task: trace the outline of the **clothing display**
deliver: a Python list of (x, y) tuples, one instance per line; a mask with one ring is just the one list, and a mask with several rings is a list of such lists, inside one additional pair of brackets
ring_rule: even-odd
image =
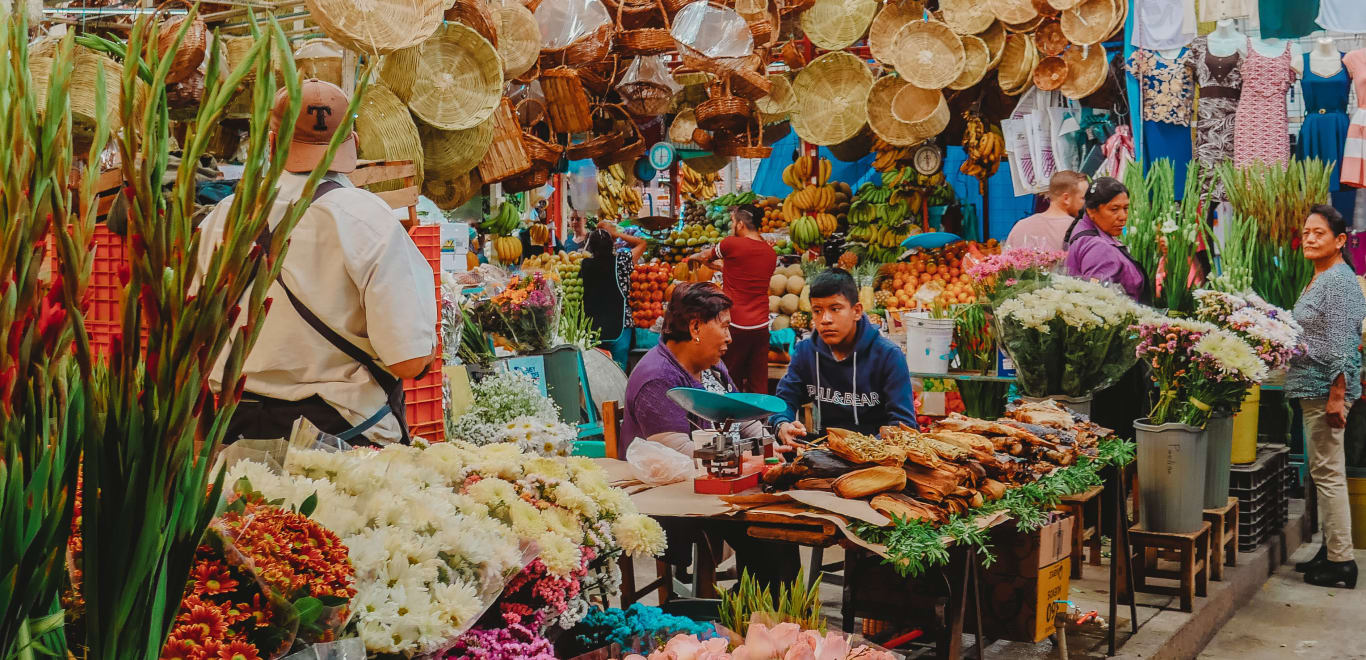
[(1344, 55), (1343, 64), (1355, 87), (1358, 107), (1353, 111), (1342, 158), (1340, 183), (1361, 188), (1366, 186), (1366, 49), (1359, 49)]
[(1196, 111), (1194, 154), (1201, 166), (1202, 192), (1220, 201), (1225, 199), (1223, 182), (1214, 169), (1218, 165), (1234, 157), (1235, 118), (1242, 84), (1240, 66), (1243, 57), (1236, 50), (1229, 56), (1215, 56), (1209, 50), (1207, 37), (1200, 37), (1191, 45), (1192, 52), (1188, 62), (1199, 96)]
[(1199, 22), (1208, 22), (1245, 17), (1251, 15), (1253, 10), (1253, 0), (1200, 0), (1199, 5)]
[(1325, 30), (1348, 33), (1366, 33), (1366, 9), (1360, 0), (1318, 0), (1319, 9), (1316, 23)]
[(1310, 54), (1304, 54), (1304, 73), (1301, 83), (1306, 114), (1302, 124), (1298, 143), (1297, 156), (1303, 159), (1315, 158), (1332, 165), (1334, 169), (1329, 189), (1335, 191), (1339, 189), (1343, 152), (1350, 122), (1346, 112), (1351, 81), (1345, 66), (1332, 76), (1324, 77), (1314, 73), (1310, 64)]
[(1189, 44), (1195, 36), (1196, 24), (1193, 1), (1189, 0), (1133, 0), (1136, 19), (1131, 44), (1137, 48), (1151, 50), (1169, 50), (1183, 47)]
[(1142, 138), (1144, 160), (1148, 163), (1164, 158), (1171, 160), (1175, 173), (1175, 187), (1179, 199), (1183, 194), (1188, 163), (1192, 156), (1193, 146), (1190, 131), (1191, 108), (1193, 103), (1193, 85), (1188, 63), (1191, 53), (1188, 49), (1182, 49), (1175, 59), (1169, 59), (1154, 51), (1138, 50), (1131, 55), (1127, 69), (1139, 82), (1142, 98), (1143, 133)]
[[(1261, 36), (1263, 39), (1274, 38), (1292, 39), (1306, 36), (1321, 29), (1316, 20), (1320, 11), (1320, 0), (1258, 0)], [(1358, 3), (1360, 0), (1345, 0), (1344, 5)]]
[(1256, 51), (1249, 38), (1247, 56), (1242, 60), (1240, 70), (1243, 85), (1237, 110), (1234, 137), (1234, 165), (1240, 167), (1259, 161), (1271, 164), (1285, 164), (1289, 158), (1288, 114), (1286, 94), (1294, 82), (1295, 74), (1290, 64), (1291, 56), (1290, 44), (1286, 43), (1284, 51), (1277, 57), (1267, 57)]

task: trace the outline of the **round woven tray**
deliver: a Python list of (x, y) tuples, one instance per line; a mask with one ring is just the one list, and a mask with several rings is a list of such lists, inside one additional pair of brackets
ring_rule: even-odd
[(1048, 56), (1060, 55), (1070, 43), (1062, 32), (1059, 19), (1045, 19), (1034, 33), (1034, 39), (1036, 46), (1041, 53)]
[(1081, 4), (1082, 0), (1047, 0), (1048, 4), (1055, 10), (1064, 11), (1071, 9)]
[(988, 0), (991, 13), (1002, 22), (1008, 24), (1021, 24), (1032, 20), (1038, 17), (1038, 12), (1034, 7), (1031, 0)]
[(903, 27), (896, 38), (896, 70), (911, 84), (924, 89), (942, 89), (957, 79), (961, 74), (966, 63), (962, 41), (948, 26), (940, 21), (912, 21)]
[(859, 57), (846, 52), (838, 51), (822, 55), (798, 73), (792, 85), (797, 101), (791, 116), (793, 128), (801, 138), (814, 144), (826, 146), (839, 143), (856, 135), (866, 123), (866, 110), (867, 94), (874, 81), (873, 73)]
[(936, 136), (946, 128), (951, 118), (946, 100), (940, 91), (919, 88), (912, 85), (906, 85), (898, 90), (892, 100), (891, 113), (894, 118), (909, 125), (913, 131), (927, 139)]
[(965, 64), (962, 74), (952, 83), (947, 88), (957, 90), (970, 88), (980, 82), (987, 72), (990, 55), (986, 42), (977, 36), (969, 35), (961, 36), (965, 54)]
[(427, 176), (439, 179), (450, 179), (473, 170), (482, 160), (494, 137), (494, 122), (492, 117), (474, 128), (456, 131), (446, 131), (419, 123), (417, 128), (421, 138), (424, 170)]
[(877, 0), (816, 0), (812, 7), (801, 14), (800, 21), (801, 29), (816, 47), (828, 50), (840, 50), (851, 45), (862, 37), (867, 31), (877, 9)]
[(1114, 0), (1117, 9), (1116, 14), (1116, 19), (1111, 28), (1110, 33), (1103, 41), (1110, 41), (1118, 37), (1123, 31), (1130, 9), (1127, 0)]
[(364, 2), (353, 0), (305, 0), (311, 16), (328, 36), (349, 49), (372, 55), (383, 55), (402, 49), (417, 46), (433, 34), (442, 23), (446, 0), (368, 0)]
[(1060, 89), (1067, 78), (1068, 64), (1059, 56), (1050, 56), (1042, 59), (1034, 71), (1032, 78), (1035, 86), (1044, 91), (1054, 91)]
[(874, 133), (881, 139), (894, 146), (910, 146), (916, 144), (924, 139), (920, 132), (911, 124), (900, 120), (893, 115), (891, 109), (896, 93), (909, 84), (897, 76), (885, 76), (878, 79), (870, 89), (867, 101), (867, 120)]
[(1113, 0), (1087, 0), (1071, 10), (1063, 12), (1060, 19), (1062, 32), (1071, 43), (1078, 45), (1092, 45), (1101, 43), (1110, 33), (1119, 13)]
[(1014, 90), (1024, 91), (1020, 87), (1029, 83), (1037, 58), (1037, 52), (1034, 48), (1033, 40), (1026, 35), (1010, 34), (1007, 38), (999, 68), (999, 78), (1002, 89), (1013, 95), (1020, 93)]
[(422, 194), (443, 210), (450, 210), (463, 205), (473, 199), (478, 193), (482, 186), (479, 176), (474, 172), (469, 172), (446, 179), (441, 179), (431, 176), (425, 179), (422, 186)]
[(508, 2), (495, 10), (495, 17), (498, 22), (499, 41), (497, 45), (497, 51), (503, 63), (505, 78), (512, 79), (517, 78), (534, 67), (540, 52), (541, 34), (533, 14), (523, 6), (514, 2)]
[(471, 28), (459, 23), (448, 23), (437, 34), (417, 48), (418, 65), (408, 102), (410, 109), (424, 122), (444, 130), (460, 130), (474, 127), (488, 119), (497, 107), (501, 96), (503, 80), (501, 63), (492, 45)]
[(1004, 26), (1008, 33), (1028, 34), (1032, 34), (1045, 19), (1043, 15), (1037, 15), (1032, 19), (1022, 23), (1003, 23)]
[(957, 34), (977, 34), (987, 30), (995, 19), (990, 7), (984, 0), (940, 0), (943, 21)]
[(988, 71), (996, 68), (1002, 59), (1007, 35), (1003, 25), (998, 21), (993, 21), (991, 27), (976, 36), (982, 39), (987, 46), (989, 54), (987, 66)]
[(769, 76), (772, 87), (770, 93), (754, 101), (761, 123), (766, 124), (786, 120), (797, 105), (797, 100), (791, 84), (785, 75), (774, 74)]
[(1109, 74), (1108, 55), (1102, 45), (1094, 45), (1087, 48), (1074, 46), (1065, 51), (1062, 58), (1068, 67), (1067, 78), (1059, 89), (1068, 99), (1079, 100), (1094, 93), (1103, 87)]
[[(418, 182), (424, 178), (424, 151), (423, 140), (415, 123), (405, 104), (383, 85), (375, 85), (368, 90), (361, 102), (355, 120), (355, 130), (357, 137), (357, 154), (360, 158), (370, 160), (410, 160), (414, 162)], [(393, 190), (402, 187), (399, 182), (387, 182), (369, 187), (373, 191)]]
[(911, 21), (919, 19), (923, 14), (924, 9), (911, 2), (903, 3), (889, 2), (875, 16), (869, 28), (867, 41), (869, 49), (874, 59), (883, 64), (893, 65), (896, 51), (895, 37), (902, 27)]

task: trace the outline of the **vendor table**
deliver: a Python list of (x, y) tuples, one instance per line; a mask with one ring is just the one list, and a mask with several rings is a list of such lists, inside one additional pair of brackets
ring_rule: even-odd
[[(1003, 376), (973, 372), (956, 372), (940, 373), (910, 372), (911, 378), (950, 380), (968, 382), (1004, 382), (1013, 383), (1018, 380), (1015, 376)], [(1260, 387), (1264, 391), (1279, 391), (1283, 389), (1284, 382), (1263, 383)]]

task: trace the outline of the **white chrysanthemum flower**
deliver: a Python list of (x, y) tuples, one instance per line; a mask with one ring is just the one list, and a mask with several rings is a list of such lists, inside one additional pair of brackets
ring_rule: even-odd
[(1245, 341), (1226, 331), (1216, 331), (1203, 336), (1193, 345), (1193, 350), (1198, 354), (1204, 355), (1212, 359), (1223, 375), (1242, 380), (1260, 382), (1266, 378), (1267, 374), (1266, 366), (1260, 359), (1256, 353)]
[(599, 512), (597, 504), (577, 486), (571, 482), (563, 481), (554, 486), (551, 492), (551, 499), (558, 505), (576, 513), (586, 518), (596, 518)]
[(534, 539), (547, 530), (547, 524), (543, 519), (540, 511), (530, 504), (521, 500), (517, 500), (509, 504), (507, 512), (510, 525), (519, 538), (526, 539)]
[(580, 568), (581, 562), (581, 555), (580, 546), (568, 538), (553, 532), (545, 532), (537, 541), (541, 558), (550, 573), (559, 576), (564, 576)]
[(574, 537), (582, 534), (580, 519), (576, 514), (566, 509), (558, 507), (552, 507), (541, 511), (542, 518), (548, 528), (554, 532), (569, 537)]
[(634, 513), (623, 516), (613, 523), (612, 528), (613, 533), (625, 553), (634, 557), (658, 556), (663, 553), (666, 546), (665, 532), (656, 520), (642, 514)]
[(477, 501), (491, 507), (496, 505), (503, 504), (520, 499), (511, 483), (497, 478), (485, 478), (471, 485), (467, 490), (467, 494)]

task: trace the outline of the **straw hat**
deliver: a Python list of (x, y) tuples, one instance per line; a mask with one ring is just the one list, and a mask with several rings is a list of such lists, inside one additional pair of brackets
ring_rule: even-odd
[[(368, 90), (361, 102), (355, 120), (355, 129), (357, 140), (357, 156), (369, 160), (410, 160), (414, 162), (418, 181), (422, 181), (424, 172), (423, 143), (416, 126), (405, 104), (383, 85), (375, 85)], [(396, 183), (389, 183), (381, 187), (371, 187), (373, 191), (390, 190), (402, 187)]]
[(867, 94), (874, 81), (874, 77), (868, 66), (858, 57), (842, 50), (825, 54), (814, 60), (798, 73), (792, 85), (797, 100), (791, 116), (793, 128), (804, 140), (822, 146), (837, 144), (855, 136), (865, 126)]
[(990, 55), (987, 45), (983, 39), (972, 35), (961, 36), (965, 54), (965, 65), (962, 74), (952, 83), (947, 88), (957, 90), (970, 88), (980, 82), (987, 72)]
[(816, 0), (812, 7), (800, 15), (800, 27), (813, 44), (820, 48), (830, 50), (838, 50), (848, 47), (861, 38), (867, 31), (878, 6), (876, 0)]
[(474, 128), (456, 131), (445, 131), (419, 123), (417, 127), (421, 137), (424, 168), (427, 176), (439, 179), (451, 179), (458, 175), (468, 173), (480, 163), (494, 136), (494, 122), (492, 117)]
[[(473, 29), (460, 23), (451, 22), (428, 41), (413, 49), (417, 56), (411, 92), (407, 99), (410, 109), (424, 122), (444, 130), (458, 130), (472, 128), (484, 122), (498, 107), (503, 85), (502, 64), (493, 46)], [(387, 63), (383, 75), (391, 72)]]
[(955, 81), (962, 72), (966, 62), (961, 39), (945, 23), (919, 20), (906, 24), (896, 36), (896, 57), (895, 68), (910, 84), (927, 89), (940, 89)]
[(495, 19), (498, 23), (499, 40), (496, 51), (503, 62), (505, 79), (514, 79), (529, 71), (537, 62), (541, 45), (541, 36), (539, 26), (531, 12), (519, 3), (508, 2), (495, 9)]
[(898, 90), (892, 100), (891, 115), (898, 120), (907, 123), (923, 140), (936, 136), (946, 128), (950, 119), (950, 115), (946, 99), (940, 91), (919, 88), (908, 84)]
[(893, 74), (878, 79), (870, 89), (867, 100), (867, 120), (876, 136), (894, 146), (910, 146), (916, 144), (925, 138), (916, 130), (913, 125), (896, 118), (891, 111), (892, 102), (898, 91), (910, 84)]
[[(895, 38), (900, 29), (909, 22), (921, 18), (924, 9), (911, 2), (900, 4), (889, 1), (874, 18), (868, 32), (868, 47), (874, 59), (883, 64), (892, 64), (895, 56)], [(942, 0), (941, 3), (952, 0)]]
[(1032, 78), (1035, 85), (1042, 90), (1047, 91), (1059, 90), (1067, 78), (1068, 64), (1059, 56), (1049, 56), (1041, 60), (1035, 69)]
[(767, 77), (772, 86), (768, 94), (756, 100), (755, 105), (758, 110), (761, 123), (773, 123), (787, 119), (797, 104), (797, 100), (790, 82), (785, 75), (774, 74)]
[(687, 108), (676, 115), (668, 130), (668, 139), (673, 142), (681, 144), (691, 144), (693, 140), (693, 131), (697, 129), (695, 111), (691, 108)]
[(481, 188), (481, 182), (476, 172), (469, 172), (446, 178), (429, 177), (423, 181), (422, 194), (434, 202), (441, 210), (450, 210), (463, 205), (473, 199)]
[(1073, 46), (1063, 53), (1062, 58), (1068, 67), (1068, 76), (1060, 88), (1063, 95), (1070, 99), (1079, 100), (1094, 93), (1104, 85), (1109, 74), (1108, 55), (1102, 45), (1094, 45), (1089, 47)]
[(1036, 46), (1041, 53), (1050, 56), (1060, 55), (1070, 43), (1062, 32), (1059, 19), (1045, 19), (1034, 33), (1034, 39)]
[(988, 0), (989, 10), (995, 17), (1004, 23), (1011, 24), (1018, 24), (1030, 21), (1038, 16), (1038, 12), (1034, 7), (1031, 0)]
[(349, 49), (372, 55), (382, 55), (420, 44), (435, 32), (442, 23), (445, 0), (368, 0), (362, 3), (351, 0), (305, 0), (311, 16), (328, 36)]
[(1086, 0), (1078, 6), (1061, 14), (1061, 28), (1063, 33), (1071, 43), (1079, 45), (1091, 45), (1101, 43), (1111, 32), (1119, 10), (1113, 0)]
[(1010, 34), (1007, 38), (1001, 62), (999, 66), (999, 78), (1002, 89), (1011, 95), (1016, 95), (1024, 90), (1031, 80), (1032, 73), (1037, 61), (1037, 52), (1034, 47), (1032, 39), (1025, 35), (1015, 34)]
[(996, 18), (988, 5), (980, 0), (941, 0), (940, 5), (943, 20), (956, 34), (975, 34), (980, 33), (988, 29)]
[(993, 21), (990, 27), (977, 35), (987, 46), (989, 54), (987, 69), (989, 71), (997, 67), (1002, 59), (1007, 35), (1003, 25), (998, 21)]

